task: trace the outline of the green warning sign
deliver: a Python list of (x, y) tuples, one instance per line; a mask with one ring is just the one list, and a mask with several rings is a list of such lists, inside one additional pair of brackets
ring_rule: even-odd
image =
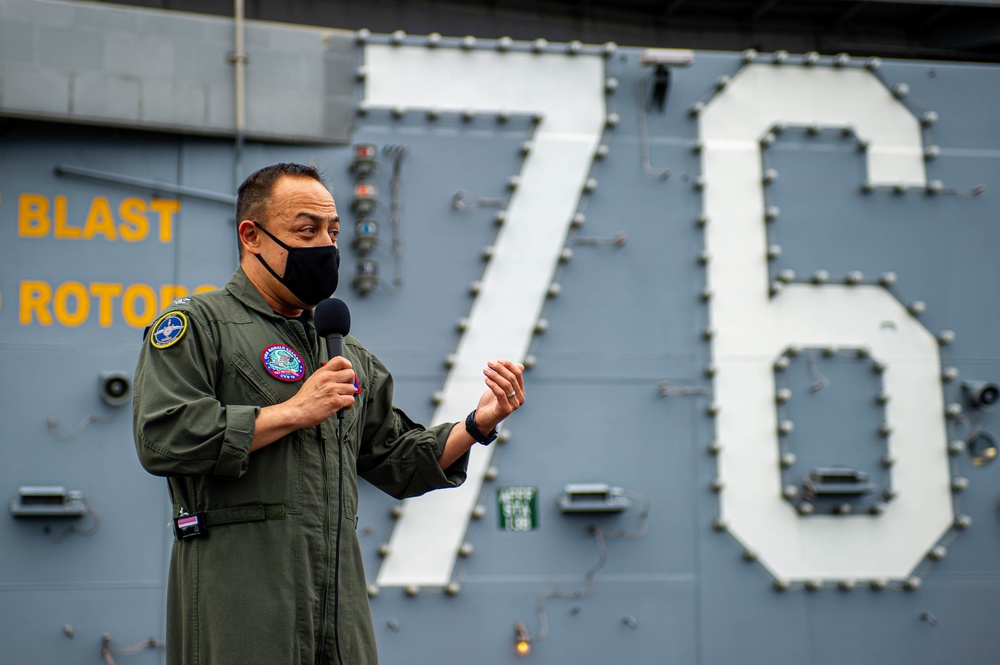
[(497, 490), (499, 525), (500, 529), (508, 531), (529, 531), (537, 528), (537, 488), (524, 486), (518, 487), (502, 487)]

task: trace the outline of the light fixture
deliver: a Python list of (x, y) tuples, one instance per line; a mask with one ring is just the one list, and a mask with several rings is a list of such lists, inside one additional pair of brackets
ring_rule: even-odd
[(374, 170), (376, 163), (376, 148), (373, 144), (359, 144), (354, 146), (352, 160), (349, 169), (356, 177), (361, 178), (368, 176)]
[(980, 410), (987, 409), (995, 405), (1000, 397), (1000, 388), (996, 383), (984, 381), (963, 381), (962, 386), (963, 392), (969, 405)]
[(515, 653), (521, 657), (525, 657), (529, 655), (531, 651), (531, 637), (524, 623), (519, 621), (515, 626)]
[(363, 181), (355, 182), (351, 206), (352, 210), (361, 215), (368, 215), (374, 210), (377, 198), (377, 189), (375, 185)]
[(373, 250), (378, 241), (378, 225), (376, 221), (368, 217), (360, 217), (355, 224), (355, 234), (351, 242), (354, 249), (358, 252), (360, 256), (366, 256), (369, 252)]
[(992, 435), (987, 432), (980, 430), (972, 434), (966, 441), (966, 446), (974, 466), (984, 466), (994, 461), (998, 454), (997, 442)]
[(377, 287), (379, 282), (378, 271), (378, 264), (375, 260), (369, 259), (357, 262), (355, 275), (352, 281), (352, 287), (362, 296), (366, 295)]
[(81, 491), (67, 491), (65, 487), (59, 486), (20, 486), (18, 490), (18, 497), (10, 502), (10, 512), (14, 517), (25, 518), (77, 518), (86, 516), (89, 512)]
[(687, 66), (693, 64), (694, 58), (694, 51), (689, 49), (651, 48), (653, 49), (645, 49), (640, 55), (640, 65), (654, 65)]
[(613, 487), (603, 483), (578, 483), (565, 485), (563, 493), (558, 502), (561, 513), (596, 513), (621, 512), (627, 509), (630, 503), (623, 488)]
[(817, 496), (858, 496), (874, 492), (875, 486), (869, 479), (868, 474), (845, 466), (840, 467), (828, 467), (812, 469), (802, 484), (806, 497), (810, 499)]

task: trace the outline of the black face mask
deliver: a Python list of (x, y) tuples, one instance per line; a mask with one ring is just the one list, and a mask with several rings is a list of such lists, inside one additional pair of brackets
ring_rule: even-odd
[(283, 277), (279, 276), (267, 263), (259, 253), (255, 255), (268, 271), (304, 303), (310, 307), (331, 296), (338, 286), (340, 257), (338, 248), (334, 245), (315, 247), (293, 247), (286, 244), (255, 222), (253, 223), (288, 253)]

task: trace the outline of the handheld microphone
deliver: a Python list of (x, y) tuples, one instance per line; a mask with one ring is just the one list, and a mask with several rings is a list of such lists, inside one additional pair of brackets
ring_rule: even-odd
[[(314, 311), (314, 323), (318, 334), (326, 339), (329, 359), (339, 356), (343, 356), (343, 337), (350, 332), (350, 315), (349, 308), (342, 300), (335, 298), (329, 298), (319, 302)], [(344, 416), (343, 409), (337, 412), (338, 419), (342, 420)]]
[(342, 300), (335, 298), (329, 298), (322, 301), (314, 308), (314, 322), (318, 335), (325, 338), (327, 342), (328, 355), (330, 359), (339, 356), (343, 356), (343, 337), (350, 332), (351, 319), (348, 306)]
[[(341, 299), (329, 298), (318, 303), (314, 310), (314, 324), (318, 335), (326, 339), (329, 359), (343, 355), (343, 337), (349, 333), (351, 320), (348, 306)], [(339, 572), (340, 550), (344, 505), (343, 422), (345, 410), (341, 409), (337, 413), (339, 424), (338, 437), (338, 516), (335, 552), (334, 583), (335, 596), (334, 609), (334, 632), (337, 638), (336, 643), (338, 663), (343, 664), (343, 659), (340, 650), (339, 617)]]

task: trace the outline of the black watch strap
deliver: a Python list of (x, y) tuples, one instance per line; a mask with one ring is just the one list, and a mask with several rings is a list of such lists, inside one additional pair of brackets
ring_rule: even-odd
[(498, 433), (495, 426), (490, 433), (484, 434), (479, 428), (475, 420), (476, 409), (474, 410), (466, 417), (465, 426), (467, 431), (479, 444), (488, 445), (496, 440)]

